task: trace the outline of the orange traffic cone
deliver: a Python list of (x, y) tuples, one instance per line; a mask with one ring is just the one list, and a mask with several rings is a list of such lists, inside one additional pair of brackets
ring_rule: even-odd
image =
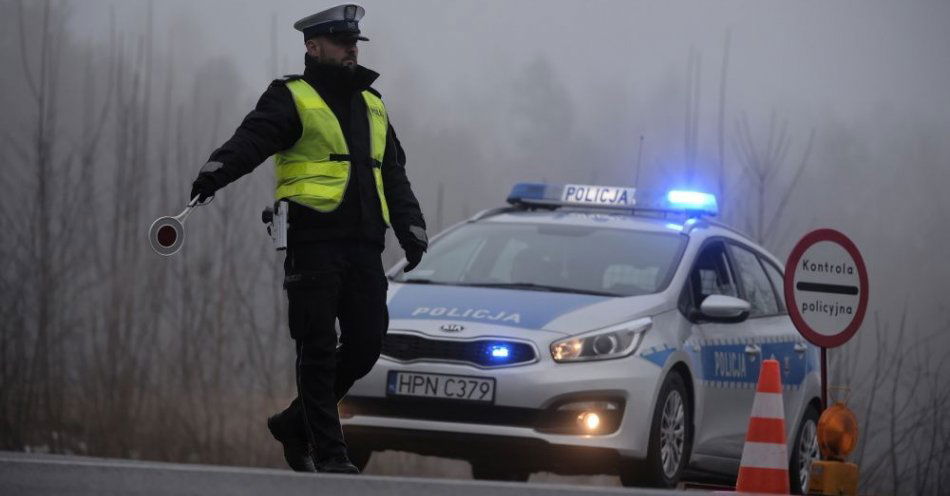
[(736, 488), (736, 492), (786, 494), (790, 491), (780, 368), (778, 361), (773, 359), (763, 360), (754, 401), (748, 430), (742, 455)]

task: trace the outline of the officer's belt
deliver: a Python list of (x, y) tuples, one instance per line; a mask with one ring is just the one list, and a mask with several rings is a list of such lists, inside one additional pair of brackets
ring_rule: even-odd
[(291, 227), (288, 231), (287, 238), (288, 245), (308, 244), (326, 242), (349, 241), (363, 241), (373, 243), (374, 242), (359, 236), (352, 237), (353, 231), (346, 228), (334, 227), (323, 227), (301, 228), (295, 229)]
[(288, 244), (294, 245), (300, 243), (311, 243), (327, 241), (333, 241), (339, 239), (334, 237), (332, 233), (333, 228), (312, 228), (294, 229), (292, 228), (288, 230)]
[[(351, 155), (347, 154), (330, 154), (328, 158), (331, 161), (352, 161)], [(381, 162), (371, 158), (370, 157), (369, 161), (373, 168), (381, 168), (382, 164)]]

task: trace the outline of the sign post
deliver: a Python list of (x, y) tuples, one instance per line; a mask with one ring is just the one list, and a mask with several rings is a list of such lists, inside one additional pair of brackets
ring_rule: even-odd
[(868, 300), (868, 277), (866, 267), (859, 251), (852, 241), (840, 232), (832, 229), (818, 229), (807, 234), (796, 244), (786, 262), (784, 281), (784, 293), (789, 315), (798, 331), (811, 343), (821, 348), (822, 404), (827, 407), (827, 349), (840, 346), (849, 340), (859, 329), (866, 312)]

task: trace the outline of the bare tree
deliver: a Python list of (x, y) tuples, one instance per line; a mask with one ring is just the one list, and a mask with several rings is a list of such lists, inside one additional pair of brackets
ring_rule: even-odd
[[(850, 392), (849, 406), (855, 411), (860, 423), (858, 447), (851, 459), (862, 469), (861, 492), (887, 492), (895, 494), (942, 494), (941, 489), (947, 486), (948, 477), (940, 468), (945, 466), (950, 450), (947, 440), (945, 409), (950, 406), (950, 387), (944, 379), (946, 370), (937, 338), (946, 332), (947, 324), (931, 332), (911, 329), (909, 307), (905, 304), (896, 323), (885, 322), (876, 312), (873, 329), (859, 335), (843, 349), (831, 353), (830, 383), (847, 385)], [(862, 350), (870, 350), (874, 355), (868, 354)]]
[[(725, 120), (727, 89), (727, 81), (729, 58), (731, 47), (731, 29), (726, 31), (723, 52), (723, 58), (721, 66), (720, 85), (717, 125), (718, 165), (718, 172), (717, 176), (718, 180), (718, 197), (721, 202), (725, 202), (727, 193), (726, 186), (725, 137)], [(723, 210), (724, 204), (720, 208), (720, 216), (726, 214)]]
[(689, 50), (687, 66), (686, 104), (684, 126), (684, 150), (685, 180), (687, 184), (692, 184), (695, 178), (696, 168), (696, 160), (698, 153), (699, 113), (701, 98), (701, 72), (702, 56), (692, 45)]
[(743, 216), (735, 220), (746, 229), (757, 242), (768, 245), (775, 245), (779, 227), (788, 228), (779, 220), (783, 218), (790, 198), (795, 189), (810, 158), (815, 132), (813, 128), (803, 151), (802, 157), (789, 178), (785, 166), (791, 144), (787, 121), (779, 121), (773, 110), (770, 118), (767, 138), (764, 145), (758, 145), (753, 135), (747, 115), (743, 114), (736, 124), (736, 139), (734, 144), (738, 161), (742, 167), (743, 174), (738, 180), (748, 182), (748, 188), (742, 188), (742, 194), (735, 195), (737, 199), (752, 198), (753, 205), (744, 204), (744, 208), (736, 210), (736, 216)]

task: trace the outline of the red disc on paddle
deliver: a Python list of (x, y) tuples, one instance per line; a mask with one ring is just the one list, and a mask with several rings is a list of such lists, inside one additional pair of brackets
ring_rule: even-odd
[(177, 230), (173, 227), (169, 225), (165, 225), (160, 228), (157, 234), (157, 239), (160, 244), (165, 247), (169, 247), (173, 245), (176, 241), (178, 237)]

